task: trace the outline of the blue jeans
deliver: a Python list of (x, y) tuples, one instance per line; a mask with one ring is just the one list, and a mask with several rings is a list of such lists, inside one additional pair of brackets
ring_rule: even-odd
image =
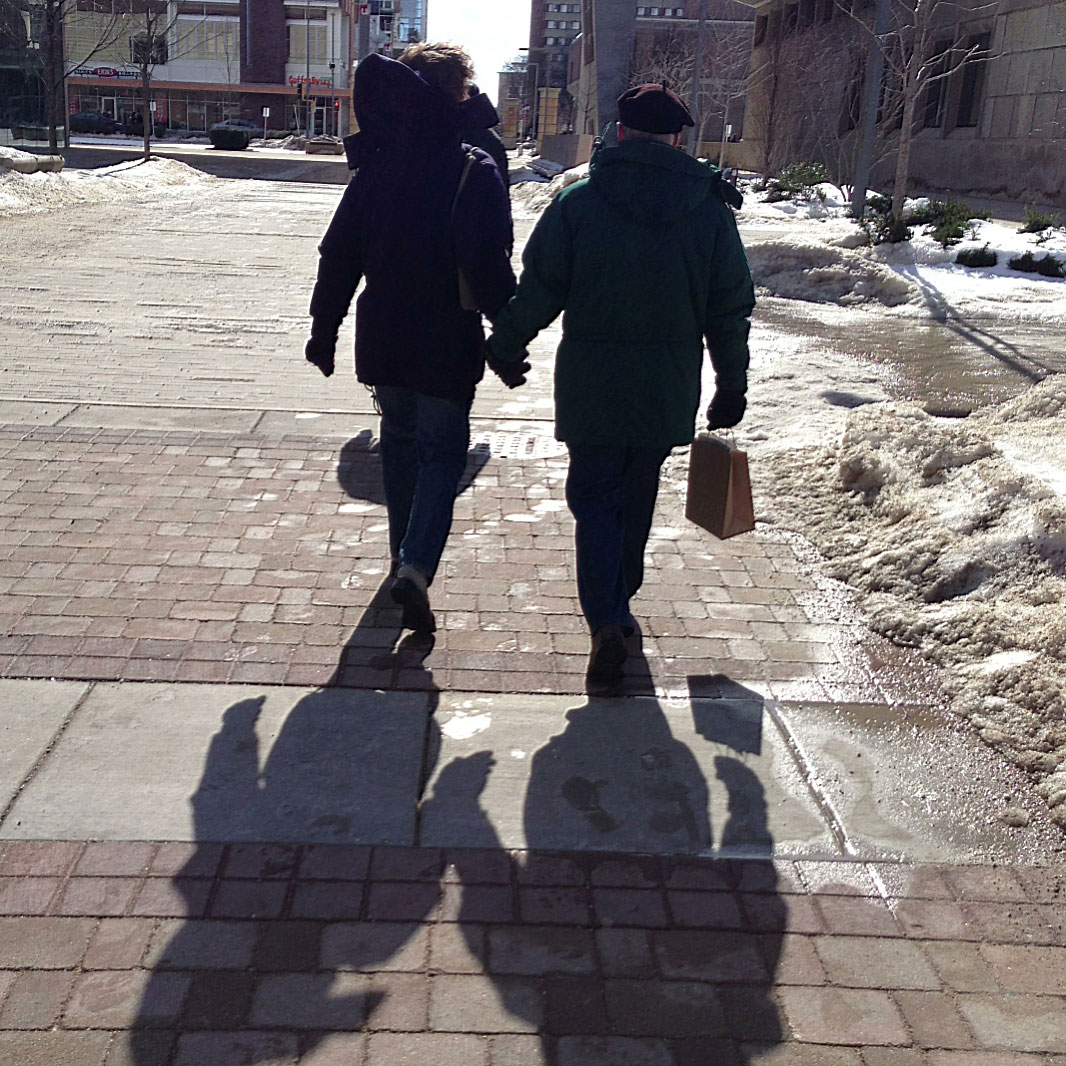
[(381, 412), (380, 449), (391, 553), (401, 564), (415, 567), (432, 583), (450, 528), (457, 489), (467, 462), (470, 405), (421, 394), (406, 388), (376, 385), (375, 392)]
[(644, 552), (650, 532), (658, 490), (660, 469), (671, 449), (569, 444), (569, 465), (565, 495), (575, 523), (578, 592), (582, 610), (592, 633), (607, 624), (631, 624), (629, 600), (642, 585)]

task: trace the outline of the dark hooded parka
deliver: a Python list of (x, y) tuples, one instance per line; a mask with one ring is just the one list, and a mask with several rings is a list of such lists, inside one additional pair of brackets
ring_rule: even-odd
[(515, 281), (509, 260), (512, 233), (508, 194), (494, 162), (477, 150), (457, 201), (456, 195), (467, 157), (459, 136), (466, 119), (464, 105), (454, 102), (408, 66), (375, 54), (360, 62), (353, 79), (354, 109), (360, 132), (347, 140), (349, 163), (356, 171), (319, 247), (320, 263), (310, 309), (318, 332), (340, 327), (361, 279), (366, 284), (357, 301), (355, 344), (357, 379), (366, 384), (409, 388), (425, 394), (468, 403), (484, 371), (484, 338), (480, 313), (461, 309), (457, 268), (461, 267), (479, 308), (491, 321), (514, 291)]
[(700, 394), (704, 339), (721, 389), (744, 392), (747, 384), (749, 318), (755, 301), (752, 280), (728, 197), (739, 207), (736, 191), (721, 180), (719, 171), (666, 144), (628, 141), (600, 150), (592, 159), (589, 179), (576, 182), (557, 195), (544, 212), (525, 246), (519, 291), (495, 321), (490, 347), (496, 359), (519, 359), (530, 339), (563, 312), (563, 333), (555, 365), (556, 437), (569, 443), (657, 448), (687, 444), (692, 440)]
[(461, 134), (464, 143), (483, 149), (492, 157), (498, 168), (505, 184), (509, 184), (509, 164), (505, 146), (495, 127), (499, 125), (500, 119), (497, 111), (490, 99), (474, 87), (471, 91), (471, 95), (464, 106), (466, 118)]

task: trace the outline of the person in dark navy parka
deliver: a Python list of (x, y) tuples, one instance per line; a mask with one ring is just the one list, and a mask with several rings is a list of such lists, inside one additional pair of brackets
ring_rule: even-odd
[[(327, 377), (333, 372), (337, 334), (361, 280), (366, 283), (357, 301), (355, 348), (356, 378), (374, 390), (381, 413), (381, 460), (395, 578), (391, 597), (404, 606), (403, 626), (425, 633), (436, 628), (427, 593), (439, 563), (451, 522), (455, 493), (467, 460), (470, 406), (485, 366), (482, 314), (492, 321), (516, 289), (509, 259), (512, 231), (508, 194), (495, 163), (485, 152), (463, 147), (460, 132), (468, 121), (465, 109), (473, 73), (469, 57), (456, 45), (423, 43), (406, 50), (397, 62), (376, 54), (361, 61), (353, 78), (353, 101), (359, 132), (347, 140), (346, 149), (355, 174), (320, 245), (318, 276), (311, 302), (312, 330), (305, 354)], [(497, 371), (509, 386), (521, 384), (527, 364), (521, 361)], [(467, 299), (460, 300), (460, 270), (466, 283)]]

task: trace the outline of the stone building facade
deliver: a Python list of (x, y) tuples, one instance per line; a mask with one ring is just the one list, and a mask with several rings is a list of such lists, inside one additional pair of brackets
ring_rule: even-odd
[[(926, 4), (925, 49), (946, 76), (926, 80), (917, 99), (910, 170), (912, 188), (1013, 197), (1041, 203), (1066, 203), (1066, 0), (1001, 0), (993, 4), (975, 0)], [(759, 172), (771, 172), (792, 161), (825, 162), (835, 180), (850, 181), (867, 58), (873, 40), (867, 29), (875, 19), (872, 0), (744, 0), (756, 10), (756, 25), (750, 72), (743, 164)], [(889, 61), (882, 90), (873, 181), (883, 185), (892, 179), (900, 118), (899, 82)]]

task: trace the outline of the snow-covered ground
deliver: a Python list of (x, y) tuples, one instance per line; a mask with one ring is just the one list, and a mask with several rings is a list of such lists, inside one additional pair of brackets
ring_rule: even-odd
[(180, 187), (196, 188), (219, 180), (172, 159), (154, 158), (149, 161), (124, 162), (113, 166), (90, 170), (66, 170), (56, 173), (22, 174), (12, 170), (0, 169), (0, 217), (61, 209), (66, 207), (117, 202), (132, 199), (140, 200), (173, 194)]
[[(911, 241), (869, 247), (855, 223), (847, 218), (847, 208), (838, 189), (830, 184), (817, 187), (823, 195), (804, 202), (766, 203), (760, 195), (748, 190), (738, 221), (743, 229), (755, 231), (757, 238), (749, 242), (749, 258), (757, 284), (764, 294), (848, 306), (880, 304), (897, 316), (978, 318), (993, 317), (998, 321), (1066, 322), (1066, 280), (1040, 277), (1010, 269), (1008, 260), (1029, 250), (1038, 257), (1048, 253), (1066, 261), (1066, 228), (1054, 229), (1043, 242), (1034, 234), (1020, 234), (1018, 226), (974, 219), (962, 242), (945, 249), (928, 234), (929, 226), (915, 226)], [(959, 251), (986, 247), (998, 254), (998, 265), (986, 268), (968, 268), (954, 263)], [(918, 207), (922, 201), (908, 201), (908, 208)]]
[[(981, 736), (1031, 773), (1056, 822), (1066, 827), (1066, 433), (1066, 377), (1051, 376), (1007, 402), (977, 411), (964, 419), (932, 417), (915, 405), (890, 401), (880, 369), (819, 348), (817, 336), (777, 338), (755, 329), (750, 411), (738, 434), (750, 453), (758, 514), (766, 522), (801, 533), (819, 549), (829, 574), (855, 588), (875, 629), (935, 661), (953, 709), (971, 721)], [(830, 202), (765, 204), (749, 196), (739, 218), (742, 233), (754, 231), (748, 251), (761, 295), (827, 303), (821, 314), (869, 330), (871, 317), (901, 325), (921, 319), (1060, 325), (1066, 321), (1066, 281), (1020, 274), (1007, 268), (1005, 260), (1026, 250), (1066, 257), (1066, 233), (1059, 229), (1043, 244), (1014, 226), (981, 221), (964, 242), (947, 251), (916, 227), (914, 240), (870, 249), (859, 244), (856, 227)], [(971, 269), (954, 265), (957, 249), (988, 245), (1000, 254), (995, 268)], [(838, 389), (855, 407), (815, 402), (827, 389)]]

